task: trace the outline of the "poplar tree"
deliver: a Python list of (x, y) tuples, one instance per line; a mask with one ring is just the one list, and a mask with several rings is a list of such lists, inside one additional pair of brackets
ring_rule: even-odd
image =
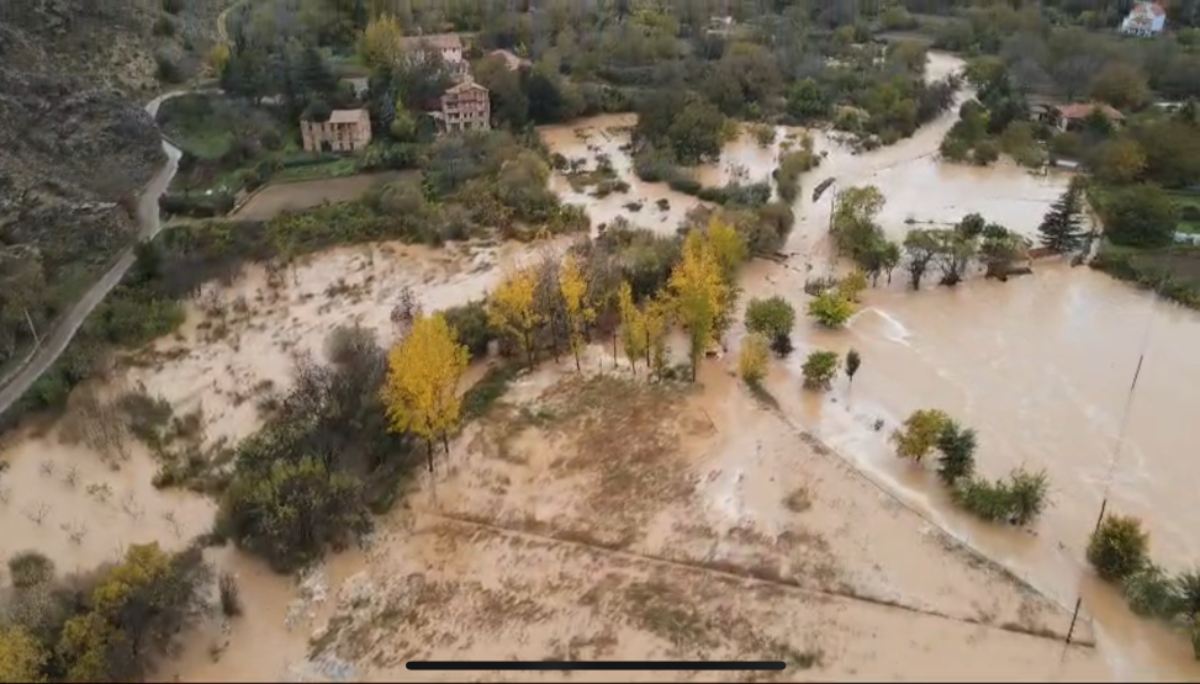
[(516, 339), (526, 356), (528, 366), (532, 368), (534, 361), (535, 342), (534, 334), (545, 318), (536, 307), (537, 274), (532, 268), (524, 268), (507, 277), (492, 294), (487, 303), (487, 312), (489, 324), (496, 328), (504, 331)]
[(695, 382), (699, 360), (712, 342), (717, 324), (725, 309), (729, 296), (729, 288), (722, 275), (721, 267), (710, 243), (697, 232), (691, 232), (686, 238), (683, 246), (681, 259), (672, 272), (669, 281), (669, 288), (675, 297), (676, 309), (680, 320), (688, 331), (690, 342), (691, 379)]
[(559, 275), (559, 285), (565, 308), (570, 346), (575, 358), (577, 371), (581, 370), (580, 354), (585, 344), (587, 327), (595, 318), (595, 311), (587, 303), (587, 282), (575, 256), (568, 253), (561, 263)]
[(428, 451), (428, 469), (433, 470), (432, 455), (433, 441), (440, 437), (448, 454), (448, 432), (459, 420), (462, 402), (457, 390), (459, 380), (468, 363), (468, 350), (460, 343), (440, 312), (432, 316), (417, 318), (408, 336), (391, 350), (388, 361), (389, 368), (382, 395), (393, 431), (411, 433), (425, 440)]

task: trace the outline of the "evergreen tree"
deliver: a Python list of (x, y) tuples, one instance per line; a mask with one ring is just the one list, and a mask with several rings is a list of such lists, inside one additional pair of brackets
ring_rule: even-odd
[(1077, 179), (1072, 181), (1069, 187), (1052, 206), (1039, 227), (1041, 245), (1057, 253), (1068, 253), (1080, 248), (1087, 233), (1081, 228), (1082, 187)]
[(320, 53), (315, 47), (309, 46), (303, 51), (300, 62), (300, 80), (310, 97), (315, 94), (327, 95), (334, 92), (337, 88), (337, 78), (328, 66)]

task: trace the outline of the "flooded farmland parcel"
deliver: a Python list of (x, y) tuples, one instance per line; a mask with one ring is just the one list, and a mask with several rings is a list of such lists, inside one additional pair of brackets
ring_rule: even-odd
[[(735, 378), (742, 325), (731, 326), (720, 358), (703, 362), (697, 384), (650, 383), (615, 362), (606, 339), (584, 351), (581, 374), (565, 359), (521, 374), (498, 402), (451, 440), (436, 473), (416, 475), (365, 541), (289, 578), (233, 546), (205, 550), (210, 562), (240, 582), (245, 614), (225, 619), (213, 604), (176, 653), (151, 674), (160, 680), (394, 680), (412, 677), (403, 664), (413, 658), (734, 658), (787, 656), (785, 679), (1200, 679), (1186, 639), (1132, 613), (1113, 588), (1094, 579), (1083, 550), (1104, 498), (1110, 511), (1138, 515), (1150, 530), (1155, 558), (1174, 571), (1200, 557), (1194, 505), (1200, 470), (1190, 419), (1200, 400), (1200, 316), (1086, 268), (1043, 259), (1029, 275), (998, 282), (974, 274), (957, 286), (909, 291), (900, 277), (864, 291), (861, 309), (840, 332), (798, 322), (792, 356), (773, 365), (764, 383), (775, 404), (755, 399)], [(236, 444), (262, 426), (258, 400), (288, 388), (297, 358), (322, 356), (326, 335), (338, 325), (362, 325), (386, 347), (397, 338), (392, 309), (407, 286), (427, 312), (482, 299), (511, 269), (563, 251), (570, 239), (537, 243), (468, 241), (434, 248), (389, 243), (333, 248), (278, 266), (249, 265), (228, 283), (209, 283), (189, 303), (181, 330), (131, 355), (118, 378), (76, 390), (103, 398), (136, 388), (169, 403), (177, 415), (197, 415), (205, 445)], [(802, 176), (795, 225), (776, 259), (755, 259), (741, 271), (739, 301), (778, 295), (803, 312), (806, 279), (847, 271), (827, 232), (834, 191), (875, 184), (887, 200), (878, 220), (888, 237), (899, 238), (912, 226), (953, 224), (972, 211), (1029, 237), (1070, 178), (1062, 173), (1034, 174), (1006, 161), (984, 168), (940, 161), (937, 148), (958, 114), (952, 109), (897, 144), (858, 154), (828, 131), (778, 127), (772, 143), (762, 146), (746, 130), (695, 175), (706, 184), (769, 179), (787, 142), (809, 133), (823, 162)], [(16, 430), (6, 438), (0, 556), (37, 547), (68, 573), (117, 559), (126, 545), (156, 541), (173, 548), (210, 529), (216, 506), (206, 495), (151, 486), (156, 464), (140, 444), (100, 455), (65, 419), (47, 430)], [(1018, 465), (1047, 471), (1053, 503), (1031, 530), (979, 522), (957, 509), (931, 471), (896, 457), (888, 436), (912, 410), (941, 408), (978, 432), (980, 474), (997, 478)], [(621, 113), (538, 129), (549, 151), (591, 170), (605, 157), (628, 190), (595, 197), (555, 172), (550, 189), (588, 211), (594, 231), (619, 219), (668, 235), (701, 200), (635, 177), (628, 145), (635, 116)], [(843, 377), (824, 395), (801, 390), (801, 362), (808, 350), (860, 351), (864, 363), (851, 388)], [(928, 78), (960, 70), (960, 59), (931, 52)], [(1084, 607), (1070, 646), (1063, 644), (1079, 597)], [(491, 358), (471, 366), (463, 386), (487, 372)], [(833, 189), (814, 201), (811, 189), (829, 177)], [(1128, 390), (1140, 363), (1136, 395)]]

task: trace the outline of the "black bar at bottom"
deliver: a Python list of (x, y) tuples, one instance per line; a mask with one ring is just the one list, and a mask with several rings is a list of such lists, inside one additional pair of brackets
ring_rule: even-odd
[(779, 671), (786, 669), (784, 661), (694, 661), (672, 660), (636, 661), (556, 661), (478, 660), (474, 661), (410, 661), (406, 663), (407, 670), (430, 671), (548, 671), (565, 670), (588, 671)]

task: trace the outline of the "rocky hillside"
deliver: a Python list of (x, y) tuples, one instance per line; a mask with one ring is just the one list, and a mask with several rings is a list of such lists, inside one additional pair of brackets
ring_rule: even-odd
[(216, 33), (216, 17), (223, 0), (21, 0), (0, 3), (0, 350), (0, 363), (20, 354), (30, 339), (25, 311), (43, 330), (137, 234), (132, 212), (138, 192), (165, 160), (155, 123), (141, 108), (154, 94), (175, 87), (172, 83), (197, 76)]

